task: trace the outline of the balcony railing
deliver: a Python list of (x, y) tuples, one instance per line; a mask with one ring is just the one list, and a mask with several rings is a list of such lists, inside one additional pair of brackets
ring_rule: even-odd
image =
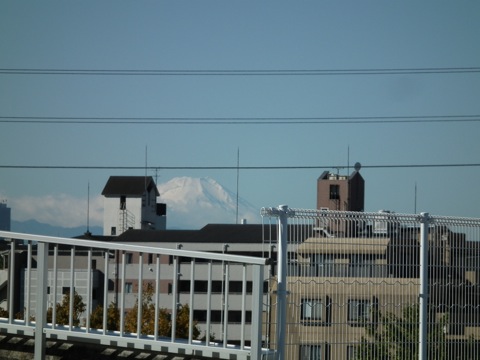
[[(8, 308), (3, 311), (0, 320), (0, 332), (35, 336), (35, 359), (44, 359), (46, 338), (77, 340), (163, 352), (227, 359), (260, 359), (273, 355), (270, 351), (262, 349), (262, 320), (265, 259), (261, 258), (127, 244), (94, 240), (60, 238), (0, 231), (0, 237), (9, 250), (8, 263)], [(199, 266), (209, 285), (220, 272), (225, 282), (221, 303), (217, 302), (218, 294), (212, 295), (211, 285), (198, 301), (195, 296), (194, 285)], [(190, 259), (189, 267), (191, 284), (188, 298), (183, 291), (181, 299), (189, 299), (183, 304), (179, 303), (179, 257)], [(230, 341), (228, 315), (230, 303), (240, 304), (239, 310), (243, 314), (251, 313), (248, 323), (245, 315), (234, 326), (241, 332), (235, 342)], [(241, 272), (242, 291), (230, 295), (228, 288), (230, 274), (234, 269)], [(212, 324), (211, 313), (218, 310), (223, 311), (221, 335), (211, 332)], [(199, 310), (206, 314), (201, 327), (194, 316)]]

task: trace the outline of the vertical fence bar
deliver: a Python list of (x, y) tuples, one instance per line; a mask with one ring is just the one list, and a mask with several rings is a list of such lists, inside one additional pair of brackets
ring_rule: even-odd
[(121, 255), (121, 270), (120, 299), (120, 332), (121, 336), (123, 336), (125, 332), (125, 280), (126, 256), (125, 251), (122, 250)]
[(8, 313), (9, 311), (8, 318), (8, 323), (10, 324), (13, 322), (14, 302), (15, 276), (16, 278), (15, 269), (15, 239), (11, 239), (10, 247), (9, 266), (9, 272), (8, 293), (9, 291), (8, 298)]
[(229, 291), (230, 275), (229, 271), (230, 267), (230, 263), (226, 263), (225, 266), (225, 276), (224, 297), (224, 306), (223, 313), (224, 311), (223, 333), (223, 347), (226, 348), (228, 344), (228, 327), (229, 315), (228, 317), (229, 311)]
[(58, 244), (55, 244), (54, 247), (53, 271), (53, 294), (52, 315), (52, 328), (56, 328), (56, 309), (57, 289), (57, 285), (58, 273), (57, 268), (58, 248)]
[(143, 253), (139, 253), (138, 268), (139, 266), (138, 272), (139, 270), (138, 277), (138, 290), (137, 294), (138, 298), (137, 317), (137, 338), (140, 338), (142, 331), (142, 327), (143, 305), (143, 299), (142, 295), (143, 289)]
[(154, 339), (158, 341), (159, 319), (159, 315), (160, 301), (159, 297), (160, 291), (160, 255), (156, 254), (156, 262), (155, 291), (155, 312), (154, 319), (155, 317), (154, 329)]
[(172, 294), (171, 325), (171, 341), (174, 342), (176, 337), (176, 328), (177, 316), (178, 300), (177, 296), (178, 292), (178, 282), (180, 274), (179, 273), (178, 260), (179, 262), (178, 256), (174, 256), (173, 265), (173, 285)]
[(189, 309), (189, 328), (188, 343), (191, 344), (193, 339), (193, 317), (194, 306), (195, 278), (195, 260), (194, 257), (191, 261), (190, 282), (190, 288)]
[(242, 291), (241, 316), (241, 327), (240, 344), (240, 348), (244, 350), (245, 342), (245, 334), (246, 312), (246, 295), (247, 291), (246, 270), (246, 264), (243, 264), (242, 269)]
[(35, 340), (34, 341), (34, 360), (42, 360), (45, 358), (46, 336), (43, 330), (46, 324), (47, 287), (48, 279), (48, 243), (39, 242), (37, 246), (37, 287), (36, 310)]
[(212, 283), (212, 261), (208, 261), (208, 273), (207, 294), (207, 306), (206, 333), (206, 344), (208, 347), (210, 343), (211, 331), (211, 305)]
[(264, 269), (263, 265), (252, 265), (252, 304), (251, 335), (251, 359), (261, 359), (262, 349), (262, 315), (263, 293), (263, 289)]
[(419, 360), (427, 360), (427, 353), (428, 341), (427, 337), (428, 315), (428, 244), (428, 238), (430, 218), (428, 213), (421, 213), (420, 223), (420, 283), (419, 306)]
[(86, 317), (85, 322), (86, 332), (88, 333), (90, 329), (90, 316), (92, 308), (92, 286), (91, 282), (92, 268), (92, 249), (88, 247), (87, 254), (87, 291), (86, 312)]
[(75, 292), (74, 282), (75, 280), (75, 267), (74, 263), (75, 259), (75, 248), (73, 245), (71, 249), (70, 270), (70, 292), (69, 297), (70, 295), (69, 308), (69, 318), (68, 327), (71, 332), (73, 325), (74, 306)]
[(288, 217), (287, 215), (288, 205), (282, 205), (278, 207), (278, 246), (278, 255), (277, 259), (278, 267), (277, 305), (277, 319), (276, 332), (277, 354), (277, 360), (285, 360), (285, 345), (286, 323), (286, 300), (287, 292), (286, 294), (287, 258), (288, 223)]
[[(25, 324), (29, 325), (30, 319), (30, 315), (31, 287), (31, 281), (32, 259), (32, 242), (28, 240), (27, 260), (27, 264), (26, 285), (26, 296), (25, 309), (24, 318)], [(38, 293), (38, 288), (37, 291)]]
[(108, 270), (109, 252), (108, 250), (104, 252), (104, 281), (103, 286), (104, 284), (103, 295), (103, 327), (102, 325), (103, 330), (103, 334), (105, 335), (108, 328), (108, 284), (109, 280)]

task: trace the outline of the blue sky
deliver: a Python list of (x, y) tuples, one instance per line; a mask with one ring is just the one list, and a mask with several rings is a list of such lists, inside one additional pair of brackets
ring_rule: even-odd
[[(33, 2), (1, 1), (0, 6), (0, 69), (107, 70), (318, 70), (464, 68), (480, 67), (480, 2), (411, 1), (397, 2), (373, 1), (301, 1), (297, 2), (205, 1), (117, 1)], [(240, 148), (240, 166), (317, 166), (338, 167), (361, 162), (366, 183), (366, 211), (388, 210), (413, 213), (417, 183), (417, 211), (456, 216), (480, 217), (480, 193), (478, 189), (479, 167), (389, 168), (368, 168), (374, 165), (479, 164), (480, 122), (408, 123), (240, 124), (29, 124), (16, 122), (0, 122), (0, 165), (93, 166), (145, 166), (145, 148), (149, 167), (235, 166)], [(191, 118), (306, 118), (440, 116), (480, 115), (480, 72), (461, 73), (330, 75), (193, 76), (0, 74), (0, 120), (10, 117)], [(64, 225), (78, 225), (83, 222), (88, 184), (96, 205), (92, 221), (101, 222), (101, 200), (98, 196), (110, 175), (143, 175), (145, 170), (0, 169), (0, 197), (8, 199), (14, 219), (35, 218)], [(240, 196), (259, 207), (283, 204), (299, 208), (315, 208), (316, 180), (324, 169), (292, 169), (284, 170), (241, 170), (240, 175)], [(177, 176), (212, 177), (225, 187), (236, 190), (236, 170), (160, 170), (158, 174), (159, 184)]]

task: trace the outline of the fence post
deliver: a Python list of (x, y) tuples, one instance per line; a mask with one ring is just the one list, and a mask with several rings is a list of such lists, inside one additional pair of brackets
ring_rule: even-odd
[(48, 283), (48, 243), (40, 242), (37, 245), (37, 290), (36, 305), (35, 322), (36, 320), (35, 328), (34, 351), (34, 360), (42, 360), (45, 358), (46, 336), (43, 330), (46, 324), (47, 289)]
[(277, 355), (277, 360), (285, 360), (285, 345), (286, 323), (286, 302), (287, 290), (286, 286), (287, 268), (287, 252), (288, 230), (288, 205), (280, 205), (278, 208), (278, 238), (277, 271), (278, 276), (277, 297), (277, 324), (276, 333)]
[[(261, 359), (262, 349), (262, 315), (263, 293), (263, 289), (264, 269), (263, 265), (253, 265), (252, 270), (252, 308), (251, 331), (251, 359), (254, 360)], [(242, 326), (242, 334), (245, 332)], [(208, 336), (206, 340), (208, 342)]]
[(420, 224), (420, 282), (419, 305), (419, 360), (427, 360), (427, 355), (428, 341), (427, 337), (428, 333), (428, 305), (429, 289), (428, 266), (429, 259), (428, 255), (429, 249), (428, 239), (430, 219), (429, 213), (421, 213)]

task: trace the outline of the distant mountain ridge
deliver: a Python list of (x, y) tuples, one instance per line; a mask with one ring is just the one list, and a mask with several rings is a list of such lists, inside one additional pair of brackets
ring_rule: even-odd
[[(201, 178), (185, 177), (176, 177), (167, 182), (157, 185), (160, 194), (159, 201), (167, 204), (167, 229), (199, 229), (210, 223), (234, 224), (243, 220), (249, 223), (260, 223), (260, 209), (251, 204), (243, 198), (238, 197), (238, 217), (237, 213), (237, 198), (236, 193), (224, 187), (212, 178), (206, 177)], [(53, 226), (33, 219), (24, 221), (11, 220), (11, 231), (50, 236), (72, 237), (84, 234), (87, 230), (86, 226), (69, 227)], [(94, 234), (99, 235), (103, 234), (103, 226), (90, 226), (89, 231)]]
[[(11, 223), (11, 231), (14, 232), (26, 233), (40, 235), (61, 237), (65, 237), (69, 238), (77, 236), (84, 234), (87, 230), (87, 226), (70, 227), (52, 226), (52, 225), (41, 223), (35, 220), (20, 221), (12, 220)], [(98, 226), (90, 226), (89, 231), (94, 234), (103, 234), (103, 228)]]

